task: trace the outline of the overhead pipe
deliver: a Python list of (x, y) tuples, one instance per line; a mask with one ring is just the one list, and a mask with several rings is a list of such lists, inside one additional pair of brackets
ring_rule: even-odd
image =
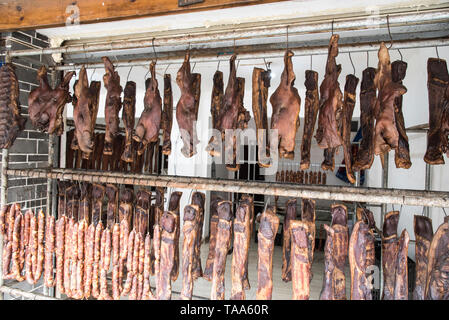
[[(359, 18), (341, 19), (339, 20), (327, 19), (327, 22), (309, 21), (305, 23), (297, 22), (291, 22), (268, 26), (262, 26), (242, 28), (234, 28), (230, 27), (225, 30), (202, 32), (193, 32), (187, 35), (185, 30), (180, 35), (161, 36), (156, 38), (137, 40), (120, 40), (101, 43), (71, 45), (52, 48), (17, 50), (10, 50), (9, 54), (14, 57), (38, 55), (51, 54), (62, 54), (91, 52), (120, 50), (140, 48), (156, 46), (168, 46), (173, 45), (214, 42), (239, 39), (285, 35), (287, 26), (291, 35), (295, 34), (299, 34), (323, 32), (334, 32), (363, 29), (370, 29), (382, 27), (387, 27), (387, 14), (381, 16), (367, 16)], [(417, 13), (416, 11), (409, 13), (389, 14), (388, 17), (390, 27), (400, 25), (431, 23), (449, 20), (449, 10), (439, 11), (434, 11)]]

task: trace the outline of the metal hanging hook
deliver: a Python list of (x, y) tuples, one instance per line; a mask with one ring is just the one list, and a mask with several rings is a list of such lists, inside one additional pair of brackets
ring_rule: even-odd
[(96, 68), (94, 68), (92, 74), (91, 75), (90, 82), (92, 82), (93, 76), (95, 74)]
[(438, 60), (440, 60), (438, 49), (438, 46), (435, 46), (435, 48)]
[(313, 57), (312, 59), (313, 55), (310, 55), (310, 70), (312, 70), (313, 60), (312, 62)]
[(239, 67), (240, 59), (237, 61), (237, 65), (236, 70), (237, 71)]
[(390, 49), (392, 47), (393, 43), (393, 39), (391, 33), (389, 21), (389, 15), (387, 15), (387, 26), (390, 39), (390, 46), (387, 48)]
[(169, 63), (164, 71), (164, 73), (165, 75), (168, 69), (171, 64), (172, 63)]
[(127, 81), (128, 83), (129, 76), (133, 67), (134, 66), (131, 66), (127, 75), (126, 83)]
[(265, 58), (263, 58), (266, 70), (270, 69), (269, 68), (268, 64), (267, 63)]
[(286, 29), (286, 45), (288, 51), (289, 48), (289, 33), (288, 29), (289, 31), (289, 27), (287, 24)]
[(447, 217), (447, 214), (444, 207), (442, 207), (442, 209), (446, 217)]
[(193, 73), (194, 68), (195, 70), (196, 63), (197, 62), (195, 62), (191, 71)]
[(403, 57), (401, 52), (399, 48), (397, 50), (401, 58), (401, 61), (403, 61)]
[(352, 52), (348, 52), (349, 57), (351, 64), (353, 68), (353, 74), (355, 75), (356, 72), (355, 67), (352, 60), (351, 53)]
[(369, 66), (369, 53), (370, 52), (366, 51), (367, 55), (367, 69)]
[(334, 19), (332, 19), (331, 28), (331, 34), (333, 37), (334, 33)]
[(157, 62), (158, 58), (157, 59), (157, 54), (155, 49), (155, 45), (154, 44), (155, 38), (153, 38), (152, 41), (152, 46), (155, 57), (155, 62)]
[(218, 60), (217, 68), (217, 72), (218, 70), (219, 72), (220, 60)]

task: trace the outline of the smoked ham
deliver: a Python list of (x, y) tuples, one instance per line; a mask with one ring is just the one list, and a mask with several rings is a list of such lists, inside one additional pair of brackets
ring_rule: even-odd
[(429, 251), (431, 243), (433, 236), (432, 221), (429, 217), (415, 215), (414, 218), (415, 247), (416, 270), (415, 287), (413, 293), (413, 300), (425, 300), (425, 292), (427, 276), (427, 268), (429, 260)]
[(399, 211), (391, 211), (385, 215), (382, 233), (382, 263), (384, 279), (384, 283), (382, 295), (382, 300), (394, 300), (394, 291), (396, 274), (398, 250), (398, 246), (399, 246), (397, 234), (397, 229), (399, 218)]
[(158, 289), (157, 296), (159, 300), (170, 300), (172, 292), (171, 286), (172, 272), (174, 264), (175, 242), (176, 229), (180, 226), (176, 224), (176, 216), (171, 212), (165, 211), (161, 218), (161, 229), (160, 254), (160, 264), (159, 262), (160, 269), (158, 275)]
[(402, 232), (398, 242), (398, 250), (396, 266), (396, 270), (394, 288), (394, 300), (408, 300), (408, 265), (407, 261), (409, 240), (410, 241), (408, 233), (405, 228)]
[(181, 270), (182, 276), (182, 281), (181, 300), (191, 300), (192, 298), (194, 280), (192, 272), (193, 270), (193, 258), (195, 253), (197, 233), (197, 215), (199, 215), (199, 207), (193, 204), (185, 206), (183, 220), (184, 218), (183, 231), (182, 261), (182, 266)]
[(281, 80), (279, 86), (271, 96), (270, 101), (273, 110), (271, 120), (271, 130), (278, 130), (279, 144), (279, 157), (281, 158), (294, 159), (295, 139), (297, 130), (300, 124), (299, 116), (301, 100), (297, 90), (294, 86), (294, 82), (296, 78), (293, 68), (292, 59), (293, 53), (291, 50), (287, 50), (284, 55), (284, 69), (281, 75)]
[(349, 263), (350, 267), (351, 283), (350, 300), (371, 300), (372, 298), (368, 282), (366, 269), (367, 267), (367, 247), (369, 227), (363, 220), (358, 220), (354, 226), (349, 243)]
[(133, 161), (133, 148), (132, 150), (133, 143), (132, 136), (135, 123), (135, 119), (136, 89), (136, 83), (132, 81), (128, 81), (125, 86), (124, 92), (123, 105), (122, 117), (125, 129), (125, 147), (120, 159), (124, 161), (130, 163)]
[(69, 83), (71, 79), (75, 74), (74, 71), (66, 73), (63, 79), (55, 89), (52, 89), (48, 82), (47, 71), (46, 67), (42, 66), (37, 73), (37, 79), (39, 83), (39, 86), (31, 91), (28, 98), (28, 110), (31, 122), (35, 129), (52, 134), (61, 135), (64, 129), (63, 124), (63, 114), (65, 105), (71, 101), (71, 96), (69, 92)]
[(297, 203), (297, 199), (288, 199), (286, 206), (286, 214), (284, 219), (283, 228), (283, 239), (282, 270), (282, 279), (284, 282), (288, 282), (292, 280), (291, 269), (291, 249), (292, 241), (290, 229), (290, 222), (296, 219), (297, 215), (296, 207)]
[(311, 263), (309, 259), (309, 247), (308, 243), (309, 225), (303, 221), (296, 220), (292, 220), (289, 225), (289, 231), (291, 234), (291, 270), (293, 290), (293, 300), (308, 300), (310, 295), (311, 267)]

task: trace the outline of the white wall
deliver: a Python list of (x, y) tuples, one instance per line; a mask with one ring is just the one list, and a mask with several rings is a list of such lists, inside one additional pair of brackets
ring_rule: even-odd
[[(182, 146), (175, 115), (172, 132), (172, 153), (169, 157), (169, 173), (184, 176), (207, 176), (210, 157), (204, 150), (209, 139), (207, 132), (210, 121), (210, 104), (213, 75), (217, 68), (217, 63), (197, 63), (194, 71), (202, 74), (200, 103), (197, 128), (200, 141), (197, 154), (188, 160), (179, 152)], [(404, 59), (408, 64), (407, 74), (404, 83), (408, 90), (404, 97), (403, 108), (406, 127), (428, 123), (427, 72), (427, 58), (436, 56), (434, 48), (401, 50)], [(394, 151), (390, 152), (389, 181), (388, 187), (393, 188), (424, 190), (425, 165), (423, 158), (426, 148), (426, 134), (409, 134), (409, 138), (412, 167), (407, 170), (394, 168)], [(310, 68), (310, 56), (294, 56), (293, 61), (297, 86), (301, 99), (301, 126), (298, 132), (294, 160), (282, 161), (298, 166), (300, 159), (300, 144), (303, 127), (305, 89), (304, 84), (305, 70)], [(246, 79), (244, 105), (252, 113), (251, 79), (253, 67), (264, 67), (263, 59), (243, 60), (239, 65), (237, 75)], [(133, 67), (128, 79), (137, 82), (137, 94), (136, 119), (143, 110), (144, 80), (147, 69), (140, 67)], [(448, 164), (432, 167), (432, 190), (449, 191), (449, 186), (446, 182), (449, 178)], [(421, 214), (423, 208), (403, 206), (398, 229), (399, 234), (406, 227), (411, 237), (414, 241), (413, 214)], [(379, 160), (377, 156), (367, 176), (368, 187), (381, 187), (382, 172)], [(269, 93), (273, 93), (279, 83), (283, 65), (283, 58), (270, 59), (273, 76)], [(346, 75), (353, 72), (348, 54), (339, 54), (336, 62), (342, 64), (342, 72), (339, 79), (340, 85), (343, 91)], [(356, 75), (361, 79), (362, 70), (367, 67), (367, 54), (362, 51), (351, 54), (356, 70)], [(170, 65), (166, 72), (171, 74), (174, 103), (175, 107), (181, 92), (175, 82), (177, 71), (181, 65)], [(323, 80), (326, 58), (325, 54), (312, 58), (313, 69), (319, 73), (319, 84)], [(442, 209), (430, 209), (434, 230), (443, 222), (444, 215)], [(315, 144), (312, 150), (312, 163), (322, 163), (322, 150), (318, 149)], [(98, 117), (104, 117), (104, 107), (106, 90), (102, 87)], [(161, 66), (156, 68), (161, 93), (163, 93), (163, 77), (165, 66)], [(224, 81), (226, 86), (229, 74), (229, 63), (220, 63), (220, 69), (224, 74)], [(118, 68), (123, 88), (130, 67)], [(377, 67), (377, 52), (369, 52), (369, 66)], [(179, 190), (184, 192), (181, 202), (181, 208), (188, 203), (191, 190)], [(439, 57), (449, 59), (449, 48), (443, 47), (439, 49)], [(328, 184), (345, 184), (328, 173)], [(103, 70), (96, 69), (92, 80), (102, 80)], [(380, 227), (380, 209), (373, 207), (377, 226)], [(390, 53), (392, 62), (400, 58), (398, 51), (393, 49)], [(357, 101), (353, 117), (358, 119), (360, 115), (359, 99)], [(72, 106), (68, 104), (68, 118), (73, 116)], [(414, 243), (410, 244), (410, 255), (414, 258)], [(336, 158), (336, 163), (341, 163), (342, 151)], [(271, 105), (268, 105), (268, 116), (272, 113)], [(357, 91), (357, 99), (359, 98), (360, 82)], [(392, 211), (392, 206), (388, 205), (387, 209)], [(253, 119), (249, 126), (254, 127)], [(90, 80), (92, 70), (88, 72)], [(400, 206), (396, 205), (394, 209), (398, 210)]]

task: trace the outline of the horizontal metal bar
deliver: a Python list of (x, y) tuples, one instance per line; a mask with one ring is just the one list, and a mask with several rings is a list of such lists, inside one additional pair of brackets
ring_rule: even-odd
[[(378, 16), (371, 17), (369, 16), (345, 18), (336, 20), (328, 19), (324, 22), (321, 16), (320, 20), (303, 22), (299, 18), (297, 22), (291, 21), (285, 22), (275, 25), (240, 28), (225, 27), (220, 30), (200, 32), (186, 34), (184, 30), (180, 30), (180, 34), (161, 36), (157, 38), (149, 37), (145, 39), (137, 40), (124, 40), (90, 44), (83, 44), (50, 48), (21, 50), (12, 50), (7, 53), (13, 57), (47, 54), (92, 52), (131, 49), (165, 45), (165, 46), (186, 44), (193, 44), (199, 42), (223, 41), (228, 40), (285, 35), (287, 26), (290, 35), (333, 31), (335, 32), (362, 29), (371, 29), (387, 26), (387, 15), (383, 14)], [(390, 26), (424, 23), (432, 23), (440, 21), (447, 21), (449, 18), (449, 10), (439, 10), (441, 11), (419, 12), (414, 11), (409, 13), (392, 14), (388, 16)]]
[[(407, 49), (449, 46), (449, 39), (442, 38), (442, 39), (399, 41), (394, 42), (390, 50), (403, 49)], [(280, 58), (284, 55), (285, 49), (277, 49), (266, 51), (257, 51), (253, 52), (238, 54), (237, 59), (242, 60)], [(353, 44), (343, 44), (339, 46), (339, 53), (377, 51), (379, 50), (379, 42), (355, 45)], [(320, 47), (304, 47), (298, 48), (290, 47), (296, 56), (323, 55), (328, 55), (328, 46)], [(191, 63), (209, 63), (221, 61), (228, 61), (232, 52), (230, 53), (221, 55), (217, 57), (216, 53), (207, 55), (193, 56), (189, 59)], [(88, 69), (104, 69), (104, 63), (80, 63), (78, 64), (59, 65), (49, 68), (53, 70), (74, 70), (79, 69), (83, 66)], [(149, 63), (152, 59), (140, 59), (114, 63), (114, 67), (126, 67), (137, 66), (148, 67)], [(157, 65), (181, 64), (184, 60), (183, 51), (182, 55), (176, 56), (165, 57), (158, 55)]]
[(323, 199), (339, 201), (353, 201), (373, 203), (384, 203), (399, 204), (411, 206), (449, 207), (449, 192), (437, 191), (428, 191), (397, 189), (368, 188), (339, 186), (301, 185), (290, 183), (268, 182), (221, 179), (214, 179), (199, 177), (169, 176), (100, 171), (64, 169), (41, 169), (7, 169), (7, 175), (82, 181), (96, 183), (128, 184), (144, 186), (167, 187), (189, 189), (209, 190), (226, 192), (274, 195), (296, 198), (302, 198)]
[(58, 300), (55, 298), (25, 291), (20, 289), (9, 287), (3, 285), (3, 286), (0, 287), (0, 291), (5, 294), (5, 293), (14, 296), (21, 296), (28, 299), (37, 300)]

